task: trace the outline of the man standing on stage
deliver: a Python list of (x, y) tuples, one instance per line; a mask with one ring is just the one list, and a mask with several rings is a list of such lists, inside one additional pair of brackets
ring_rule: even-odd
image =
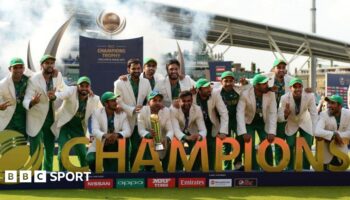
[[(148, 79), (152, 89), (153, 90), (164, 78), (161, 74), (157, 73), (156, 74), (157, 66), (157, 62), (155, 59), (151, 58), (145, 58), (144, 60), (143, 71), (140, 76), (142, 78)], [(127, 75), (123, 75), (118, 78), (121, 80), (126, 81), (128, 80), (128, 76)]]
[[(233, 71), (225, 71), (221, 76), (221, 86), (217, 89), (222, 98), (222, 99), (225, 104), (228, 111), (229, 117), (229, 124), (228, 137), (233, 137), (235, 133), (236, 135), (235, 139), (239, 142), (241, 150), (242, 149), (244, 148), (244, 144), (243, 137), (237, 135), (237, 125), (236, 114), (237, 106), (242, 90), (246, 89), (249, 85), (239, 87), (234, 85), (235, 79)], [(235, 159), (234, 163), (235, 169), (240, 169), (242, 166), (242, 151), (239, 154)], [(231, 154), (232, 149), (232, 145), (225, 143), (223, 151), (225, 155)], [(227, 159), (224, 163), (224, 170), (232, 170), (232, 161)]]
[(159, 82), (159, 85), (154, 89), (164, 95), (164, 105), (169, 108), (172, 104), (174, 100), (177, 100), (181, 91), (190, 90), (194, 88), (195, 82), (188, 76), (187, 75), (181, 79), (180, 76), (180, 64), (178, 60), (174, 59), (168, 61), (166, 65), (167, 75), (163, 81)]
[[(68, 87), (62, 92), (56, 92), (56, 98), (63, 100), (63, 104), (58, 110), (55, 117), (55, 123), (50, 127), (55, 136), (58, 140), (59, 147), (58, 151), (59, 171), (66, 171), (62, 164), (61, 157), (61, 152), (63, 147), (70, 139), (78, 137), (86, 137), (90, 138), (87, 128), (89, 119), (93, 112), (93, 111), (102, 106), (100, 102), (99, 96), (93, 94), (91, 88), (91, 82), (89, 78), (85, 76), (79, 78), (77, 82), (77, 86), (72, 86)], [(81, 166), (87, 166), (86, 157), (86, 148), (85, 144), (78, 144), (73, 147), (74, 151), (77, 155)]]
[[(270, 92), (267, 83), (269, 78), (260, 74), (254, 76), (252, 80), (253, 87), (246, 90), (241, 94), (237, 108), (237, 131), (238, 135), (243, 135), (244, 142), (248, 142), (252, 140), (252, 166), (254, 170), (259, 170), (256, 157), (255, 140), (255, 132), (257, 131), (260, 141), (261, 142), (266, 139), (271, 143), (273, 142), (276, 134), (277, 112), (277, 108), (275, 98), (275, 94), (272, 92)], [(271, 146), (269, 146), (266, 151), (265, 157), (269, 165), (273, 166), (273, 155)]]
[(53, 163), (54, 147), (55, 137), (50, 128), (54, 121), (54, 108), (56, 107), (55, 102), (56, 98), (55, 93), (57, 91), (63, 91), (64, 87), (65, 87), (61, 73), (55, 69), (55, 64), (56, 58), (50, 55), (44, 55), (40, 60), (42, 71), (38, 72), (32, 76), (29, 80), (24, 99), (23, 105), (27, 110), (27, 125), (26, 129), (29, 136), (30, 148), (31, 155), (35, 152), (42, 142), (44, 145), (44, 159), (43, 170), (52, 171), (53, 167)]
[(118, 79), (114, 84), (114, 90), (115, 94), (120, 94), (120, 105), (127, 114), (128, 119), (130, 126), (131, 131), (132, 129), (132, 134), (130, 138), (130, 142), (127, 140), (127, 151), (130, 150), (130, 154), (127, 158), (127, 166), (129, 165), (131, 169), (134, 162), (141, 139), (138, 133), (137, 123), (137, 115), (143, 107), (147, 102), (147, 95), (152, 91), (151, 86), (149, 80), (140, 77), (141, 69), (141, 62), (137, 59), (130, 59), (127, 64), (127, 72), (128, 70), (127, 80), (125, 81)]
[[(295, 154), (295, 146), (296, 142), (297, 132), (301, 135), (298, 137), (303, 137), (311, 149), (314, 137), (313, 138), (314, 132), (318, 118), (318, 114), (316, 106), (315, 98), (313, 93), (307, 93), (303, 91), (303, 83), (301, 79), (297, 78), (292, 78), (289, 84), (290, 92), (284, 94), (281, 98), (279, 107), (278, 112), (278, 121), (282, 122), (286, 122), (285, 131), (286, 136), (286, 140), (290, 150), (290, 161), (288, 166), (288, 170), (294, 170)], [(303, 161), (303, 169), (310, 169), (310, 164), (307, 159), (304, 152)]]
[(219, 92), (220, 91), (212, 91), (212, 89), (209, 81), (201, 77), (196, 83), (196, 88), (198, 91), (195, 97), (195, 104), (201, 107), (205, 124), (207, 131), (207, 138), (206, 136), (207, 142), (208, 152), (209, 170), (214, 170), (216, 150), (216, 136), (223, 140), (228, 134), (228, 120), (229, 122), (228, 112)]
[(24, 74), (25, 69), (23, 60), (20, 58), (11, 58), (9, 69), (11, 73), (0, 82), (0, 120), (1, 118), (0, 127), (0, 131), (5, 130), (12, 130), (17, 131), (23, 135), (27, 140), (26, 125), (26, 110), (23, 106), (23, 101), (26, 89), (28, 83), (29, 77)]
[[(263, 74), (265, 76), (269, 78), (268, 85), (275, 93), (276, 101), (276, 105), (278, 106), (281, 98), (284, 94), (289, 92), (290, 88), (288, 86), (289, 83), (292, 78), (287, 72), (286, 65), (287, 67), (287, 63), (285, 60), (281, 59), (276, 59), (273, 64), (273, 68), (272, 72), (267, 73)], [(276, 136), (284, 140), (286, 139), (285, 132), (285, 130), (286, 122), (277, 122), (277, 127)], [(277, 144), (275, 147), (275, 161), (277, 165), (280, 161), (282, 156), (282, 152), (281, 148)]]
[(141, 78), (144, 78), (149, 80), (152, 90), (154, 89), (157, 84), (165, 78), (161, 75), (162, 74), (156, 73), (157, 67), (157, 62), (155, 59), (151, 58), (145, 58), (144, 61), (143, 69), (143, 73), (141, 73)]
[[(170, 109), (171, 111), (171, 117), (174, 131), (176, 136), (178, 140), (182, 141), (183, 143), (187, 142), (189, 146), (189, 151), (191, 151), (197, 141), (200, 141), (207, 136), (207, 131), (205, 125), (201, 108), (197, 105), (193, 104), (193, 97), (191, 91), (182, 91), (179, 96), (180, 100), (180, 107), (176, 108), (172, 105)], [(200, 170), (200, 155), (198, 155), (195, 161), (194, 165), (192, 169), (193, 171)], [(181, 163), (180, 156), (178, 156), (176, 166), (177, 171), (182, 171), (184, 165)]]

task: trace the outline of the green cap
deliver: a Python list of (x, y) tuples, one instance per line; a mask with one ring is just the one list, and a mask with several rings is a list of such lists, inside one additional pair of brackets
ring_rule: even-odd
[(303, 85), (303, 83), (301, 79), (297, 77), (295, 77), (291, 79), (289, 83), (289, 86), (293, 86), (294, 84), (298, 83), (302, 85)]
[(147, 63), (152, 62), (156, 63), (157, 66), (157, 61), (153, 58), (146, 57), (144, 60), (144, 65), (149, 64)]
[(109, 92), (105, 92), (101, 97), (101, 101), (103, 105), (106, 101), (115, 99), (121, 95), (117, 94), (114, 94), (113, 92), (107, 91)]
[(275, 67), (281, 63), (287, 64), (287, 62), (283, 59), (278, 58), (278, 59), (275, 60), (273, 64), (273, 67)]
[(234, 79), (234, 73), (231, 71), (226, 71), (222, 73), (221, 76), (221, 80), (227, 77), (233, 77)]
[(157, 96), (159, 96), (163, 98), (163, 95), (157, 91), (152, 91), (148, 94), (147, 99), (149, 101)]
[(17, 57), (13, 58), (12, 58), (10, 62), (10, 67), (17, 65), (24, 65), (24, 63), (22, 59)]
[(342, 105), (343, 104), (343, 100), (341, 96), (337, 95), (331, 95), (333, 96), (327, 97), (325, 99), (327, 102), (330, 101), (336, 102)]
[(45, 56), (44, 54), (40, 60), (40, 64), (41, 64), (47, 60), (50, 59), (56, 60), (57, 59), (53, 56), (46, 54)]
[(197, 81), (195, 85), (196, 89), (198, 89), (202, 87), (207, 87), (211, 84), (210, 83), (207, 79), (203, 78), (201, 78), (198, 80)]
[(79, 78), (77, 82), (78, 86), (79, 85), (84, 82), (89, 83), (87, 84), (91, 85), (91, 81), (87, 76), (83, 76)]
[(259, 74), (257, 74), (257, 76), (256, 74), (252, 80), (253, 87), (254, 86), (258, 84), (260, 84), (267, 83), (269, 80), (269, 78), (263, 75)]

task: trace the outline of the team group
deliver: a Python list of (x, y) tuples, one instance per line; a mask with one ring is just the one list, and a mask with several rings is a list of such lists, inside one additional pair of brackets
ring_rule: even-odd
[[(159, 116), (160, 139), (166, 150), (158, 152), (165, 172), (169, 161), (169, 147), (175, 138), (188, 146), (190, 152), (198, 140), (206, 139), (208, 154), (209, 170), (214, 170), (216, 146), (216, 138), (234, 137), (240, 143), (240, 149), (244, 149), (244, 143), (252, 140), (255, 145), (256, 134), (261, 142), (266, 139), (271, 144), (277, 136), (286, 141), (290, 149), (290, 160), (286, 170), (294, 170), (296, 137), (303, 137), (310, 148), (315, 140), (325, 140), (324, 164), (341, 165), (341, 160), (329, 153), (329, 144), (333, 139), (340, 150), (347, 153), (347, 145), (343, 143), (343, 138), (350, 138), (350, 110), (342, 108), (343, 100), (339, 95), (326, 96), (327, 108), (324, 112), (317, 108), (314, 95), (309, 88), (304, 88), (302, 80), (288, 75), (286, 68), (287, 62), (281, 59), (276, 59), (269, 73), (255, 75), (249, 83), (246, 79), (236, 80), (234, 72), (228, 71), (222, 73), (220, 83), (212, 83), (202, 77), (195, 82), (189, 76), (180, 74), (180, 63), (175, 59), (169, 60), (166, 65), (166, 77), (157, 73), (157, 60), (150, 58), (145, 59), (142, 66), (138, 59), (130, 59), (127, 63), (128, 74), (119, 77), (114, 84), (114, 92), (108, 91), (100, 97), (94, 94), (91, 88), (91, 80), (85, 76), (79, 78), (75, 86), (67, 86), (64, 82), (61, 74), (55, 67), (56, 58), (50, 55), (45, 55), (40, 59), (41, 71), (33, 73), (26, 69), (22, 58), (12, 58), (9, 67), (10, 74), (0, 82), (0, 130), (14, 130), (24, 135), (29, 141), (31, 155), (37, 150), (40, 144), (44, 144), (44, 157), (42, 170), (52, 171), (54, 154), (55, 140), (59, 144), (58, 152), (59, 170), (65, 171), (61, 158), (61, 151), (66, 142), (75, 137), (88, 137), (94, 138), (88, 148), (84, 144), (74, 145), (74, 151), (82, 166), (87, 166), (95, 172), (96, 148), (96, 139), (103, 142), (103, 151), (108, 152), (118, 151), (118, 138), (126, 138), (126, 171), (129, 171), (133, 164), (142, 138), (151, 139), (157, 137), (158, 131), (152, 129), (150, 115), (155, 114)], [(282, 157), (282, 149), (275, 144), (274, 152), (270, 145), (267, 149), (265, 157), (268, 165), (278, 165)], [(232, 161), (224, 161), (224, 170), (243, 170), (244, 151), (241, 150), (238, 156)], [(118, 159), (104, 159), (103, 164), (104, 171), (117, 171)], [(252, 170), (260, 170), (256, 157), (256, 147), (252, 144)], [(225, 143), (222, 152), (226, 156), (232, 152), (232, 145)], [(193, 170), (202, 170), (198, 154), (193, 166)], [(183, 170), (181, 159), (177, 159), (176, 168), (179, 172)], [(303, 169), (310, 169), (310, 165), (304, 154)], [(153, 171), (153, 166), (143, 166), (139, 171)], [(150, 158), (150, 153), (148, 149), (144, 155), (144, 159)], [(91, 117), (91, 134), (87, 129)]]

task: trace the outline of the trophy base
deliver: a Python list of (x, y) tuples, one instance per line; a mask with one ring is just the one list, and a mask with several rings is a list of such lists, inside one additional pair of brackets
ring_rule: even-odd
[(164, 150), (164, 147), (162, 143), (156, 143), (155, 145), (155, 149), (156, 151), (160, 151)]

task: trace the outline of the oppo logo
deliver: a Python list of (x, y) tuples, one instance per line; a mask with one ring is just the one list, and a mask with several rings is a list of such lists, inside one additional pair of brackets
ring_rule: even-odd
[(144, 188), (145, 184), (145, 183), (144, 179), (138, 178), (140, 179), (117, 179), (116, 182), (116, 188)]

